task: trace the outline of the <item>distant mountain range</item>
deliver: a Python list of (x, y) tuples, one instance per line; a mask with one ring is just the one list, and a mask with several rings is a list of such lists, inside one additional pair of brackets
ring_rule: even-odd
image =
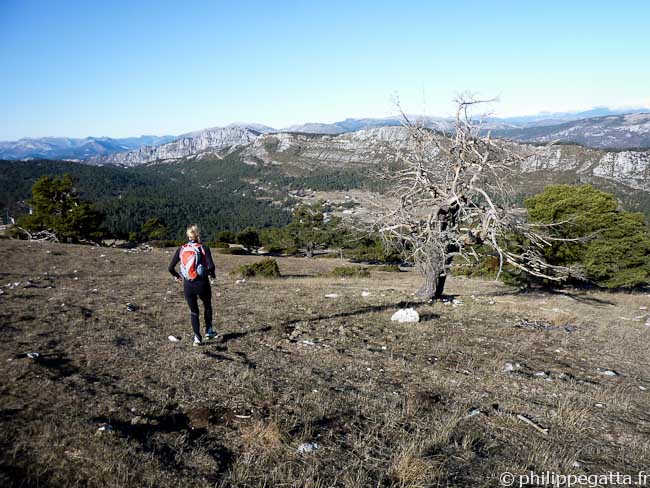
[(105, 137), (70, 138), (64, 137), (26, 138), (15, 141), (0, 141), (0, 158), (17, 160), (43, 158), (56, 159), (82, 160), (98, 156), (133, 150), (145, 145), (155, 146), (166, 143), (177, 138), (173, 136), (156, 136), (146, 135), (144, 136), (116, 139)]
[(503, 138), (522, 142), (549, 143), (554, 141), (575, 143), (592, 148), (617, 149), (646, 148), (650, 147), (650, 113), (637, 113), (622, 115), (614, 115), (578, 120), (552, 125), (529, 126), (524, 128), (517, 128), (497, 130), (492, 131), (493, 135)]
[[(349, 119), (329, 124), (314, 122), (277, 129), (259, 123), (235, 123), (222, 128), (218, 127), (191, 132), (177, 136), (146, 136), (118, 139), (103, 137), (92, 137), (77, 139), (61, 137), (27, 138), (9, 142), (0, 142), (0, 159), (18, 160), (39, 158), (85, 160), (95, 164), (118, 164), (133, 165), (151, 161), (184, 157), (209, 149), (217, 149), (247, 142), (258, 135), (272, 133), (304, 133), (338, 135), (369, 129), (402, 125), (404, 119), (396, 117)], [(588, 147), (613, 149), (650, 148), (650, 109), (645, 108), (618, 110), (600, 107), (582, 112), (546, 113), (530, 116), (499, 118), (489, 118), (483, 121), (482, 127), (498, 137), (524, 142), (543, 143), (554, 141), (580, 144)], [(453, 129), (454, 121), (450, 118), (413, 116), (413, 120), (433, 129), (448, 131)]]

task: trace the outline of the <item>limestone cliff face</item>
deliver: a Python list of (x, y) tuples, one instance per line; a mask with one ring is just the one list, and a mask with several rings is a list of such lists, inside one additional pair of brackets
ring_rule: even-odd
[[(285, 132), (264, 134), (246, 127), (233, 127), (210, 129), (187, 135), (169, 143), (158, 146), (146, 146), (133, 151), (106, 156), (88, 161), (97, 164), (117, 164), (132, 166), (160, 161), (177, 161), (180, 165), (186, 158), (207, 156), (241, 149), (241, 160), (248, 164), (267, 164), (283, 166), (290, 172), (290, 168), (314, 169), (325, 168), (341, 169), (359, 166), (371, 167), (375, 165), (396, 162), (405, 157), (409, 150), (409, 130), (400, 126), (387, 126), (336, 135)], [(629, 151), (617, 152), (587, 148), (575, 145), (559, 145), (548, 148), (520, 144), (509, 142), (515, 150), (520, 150), (527, 155), (521, 165), (522, 172), (551, 171), (565, 171), (613, 180), (631, 187), (650, 191), (650, 151)]]
[(372, 165), (378, 163), (395, 161), (407, 150), (409, 137), (407, 129), (400, 127), (382, 127), (338, 135), (310, 135), (298, 133), (285, 133), (267, 134), (259, 138), (251, 145), (244, 149), (242, 156), (246, 162), (252, 163), (259, 159), (262, 163), (276, 164), (301, 164), (313, 167), (347, 167), (355, 165)]
[(573, 171), (579, 174), (609, 179), (639, 189), (650, 191), (650, 151), (620, 151), (615, 152), (585, 148), (580, 146), (562, 145), (550, 149), (538, 147), (527, 147), (531, 154), (522, 164), (522, 170), (526, 172), (543, 171)]
[(96, 157), (87, 161), (91, 164), (117, 164), (127, 166), (134, 166), (152, 162), (168, 160), (175, 160), (199, 154), (208, 151), (219, 151), (224, 149), (251, 143), (261, 134), (248, 128), (238, 127), (219, 128), (208, 129), (182, 137), (172, 142), (157, 146), (144, 146), (136, 150), (114, 154), (104, 157)]

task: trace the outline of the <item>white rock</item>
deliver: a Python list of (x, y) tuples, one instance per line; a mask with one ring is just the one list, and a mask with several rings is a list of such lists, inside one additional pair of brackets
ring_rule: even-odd
[(338, 298), (338, 294), (334, 293), (329, 293), (331, 294), (327, 294), (326, 293), (325, 298)]
[(31, 359), (35, 359), (39, 357), (41, 355), (37, 352), (29, 352), (31, 353), (27, 353), (27, 357)]
[(418, 312), (412, 308), (405, 309), (401, 309), (394, 313), (391, 318), (391, 321), (396, 321), (400, 323), (412, 323), (419, 322), (420, 318)]
[(620, 374), (612, 370), (607, 370), (600, 373), (606, 376), (617, 376)]
[(307, 442), (300, 445), (299, 445), (297, 449), (297, 453), (302, 454), (307, 454), (317, 450), (320, 449), (320, 445), (318, 443), (312, 442)]
[(520, 367), (521, 367), (519, 363), (515, 363), (515, 364), (507, 362), (504, 366), (503, 372), (511, 372), (520, 369)]
[(371, 295), (371, 293), (367, 290), (363, 290), (361, 294), (362, 297), (367, 297)]
[(180, 340), (180, 339), (172, 335), (168, 336), (169, 341), (174, 342), (179, 342)]

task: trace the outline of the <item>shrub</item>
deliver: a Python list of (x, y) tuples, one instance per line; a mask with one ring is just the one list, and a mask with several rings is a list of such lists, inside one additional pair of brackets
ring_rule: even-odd
[(186, 241), (178, 240), (156, 240), (150, 242), (150, 246), (157, 248), (161, 248), (180, 247)]
[(341, 266), (333, 269), (331, 274), (336, 277), (350, 277), (354, 278), (367, 277), (371, 275), (367, 268), (356, 267), (354, 266)]
[(27, 202), (32, 208), (32, 213), (23, 216), (18, 220), (18, 225), (31, 232), (47, 231), (53, 234), (62, 242), (77, 242), (88, 239), (97, 240), (101, 238), (103, 233), (98, 229), (103, 219), (103, 214), (94, 209), (92, 203), (81, 200), (75, 187), (75, 181), (68, 173), (60, 177), (43, 176), (32, 185), (32, 198)]
[(248, 249), (253, 250), (257, 249), (261, 245), (258, 231), (253, 228), (248, 228), (237, 234), (236, 241), (238, 244), (242, 245)]
[(240, 247), (229, 247), (227, 248), (217, 248), (217, 250), (220, 254), (235, 255), (246, 255), (251, 254), (247, 250)]
[(226, 249), (230, 248), (230, 245), (226, 242), (220, 241), (216, 241), (218, 242), (212, 242), (207, 245), (210, 247), (216, 249)]
[(560, 266), (574, 267), (580, 269), (587, 280), (599, 286), (609, 288), (632, 288), (650, 283), (650, 230), (642, 214), (623, 211), (614, 196), (587, 185), (578, 187), (566, 185), (547, 186), (544, 192), (525, 201), (531, 221), (538, 223), (566, 222), (553, 228), (554, 237), (565, 238), (586, 238), (581, 242), (554, 241), (545, 251), (545, 256), (549, 263)]
[(269, 254), (274, 255), (281, 255), (283, 254), (287, 251), (284, 247), (276, 245), (271, 245), (267, 247), (265, 247), (265, 249)]
[(400, 272), (400, 268), (399, 265), (392, 264), (388, 264), (386, 265), (381, 265), (376, 268), (378, 271), (389, 272)]
[(290, 246), (285, 249), (285, 254), (288, 255), (294, 256), (299, 254), (300, 252), (300, 251), (297, 247), (293, 246)]
[(271, 258), (266, 258), (250, 265), (243, 265), (238, 268), (238, 274), (243, 277), (257, 277), (276, 278), (281, 277), (279, 267), (276, 260)]
[(374, 263), (383, 263), (396, 264), (401, 262), (401, 256), (396, 252), (388, 251), (380, 240), (370, 238), (359, 241), (356, 247), (352, 249), (347, 249), (343, 251), (344, 256), (355, 261)]
[(236, 239), (236, 235), (234, 232), (226, 230), (216, 232), (214, 239), (216, 242), (227, 243), (235, 243)]

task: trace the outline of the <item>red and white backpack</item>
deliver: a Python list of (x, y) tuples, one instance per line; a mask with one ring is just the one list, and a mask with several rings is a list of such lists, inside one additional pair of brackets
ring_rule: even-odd
[(180, 264), (180, 271), (182, 275), (186, 280), (193, 281), (198, 278), (205, 276), (206, 269), (203, 263), (205, 252), (201, 244), (193, 242), (182, 245), (179, 252)]

